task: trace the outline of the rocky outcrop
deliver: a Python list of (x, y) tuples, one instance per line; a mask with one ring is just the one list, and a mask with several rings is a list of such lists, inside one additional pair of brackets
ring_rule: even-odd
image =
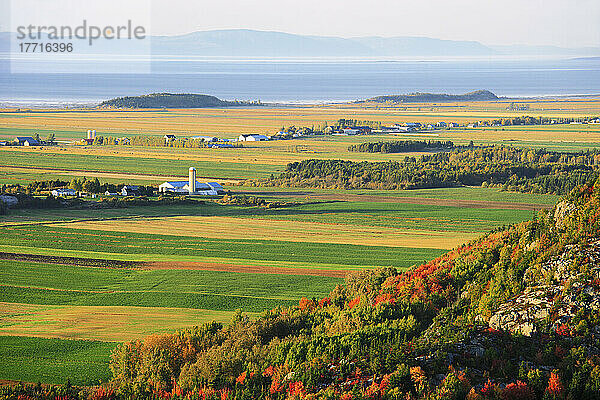
[[(555, 258), (541, 266), (531, 267), (526, 271), (524, 279), (527, 286), (522, 294), (501, 305), (488, 321), (490, 327), (499, 330), (504, 330), (529, 336), (538, 331), (542, 325), (549, 326), (553, 329), (557, 329), (563, 324), (568, 324), (579, 310), (586, 312), (600, 312), (600, 241), (596, 241), (591, 243), (583, 249), (578, 246), (569, 246), (561, 256)], [(575, 256), (584, 262), (577, 269), (573, 268)], [(561, 213), (562, 218), (568, 214), (566, 206)]]
[(561, 201), (556, 205), (554, 215), (554, 219), (557, 227), (560, 228), (564, 227), (566, 221), (569, 216), (573, 214), (576, 210), (576, 206), (568, 201)]

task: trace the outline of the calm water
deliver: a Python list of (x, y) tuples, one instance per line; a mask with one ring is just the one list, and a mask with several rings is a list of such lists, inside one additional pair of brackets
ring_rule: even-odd
[(501, 96), (528, 96), (600, 93), (600, 59), (573, 59), (548, 61), (449, 61), (339, 62), (243, 61), (239, 62), (174, 60), (153, 63), (153, 74), (130, 75), (126, 74), (11, 74), (0, 71), (0, 104), (47, 104), (71, 102), (95, 102), (118, 96), (135, 95), (157, 92), (196, 93), (211, 94), (224, 99), (257, 100), (272, 102), (314, 102), (349, 101), (387, 94), (401, 94), (413, 92), (463, 93), (479, 89), (488, 89)]

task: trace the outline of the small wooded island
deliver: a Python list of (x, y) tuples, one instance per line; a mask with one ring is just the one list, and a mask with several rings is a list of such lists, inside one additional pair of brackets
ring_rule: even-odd
[(405, 95), (387, 95), (375, 97), (365, 100), (369, 102), (383, 102), (406, 103), (417, 103), (440, 102), (481, 101), (493, 101), (501, 99), (497, 95), (487, 90), (479, 90), (460, 95), (446, 94), (424, 93), (419, 92)]
[(183, 94), (161, 93), (155, 93), (146, 95), (121, 97), (104, 101), (98, 105), (101, 108), (143, 108), (195, 108), (228, 107), (255, 105), (259, 105), (259, 102), (239, 101), (230, 101), (222, 100), (214, 96), (201, 94)]

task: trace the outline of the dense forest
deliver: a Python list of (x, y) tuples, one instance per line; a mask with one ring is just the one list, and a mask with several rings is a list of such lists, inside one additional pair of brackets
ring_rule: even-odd
[(420, 92), (404, 95), (391, 95), (379, 96), (365, 100), (367, 101), (378, 102), (412, 103), (444, 102), (478, 101), (491, 101), (500, 99), (495, 94), (487, 90), (480, 90), (460, 95), (447, 94), (419, 93)]
[(356, 152), (381, 153), (396, 153), (422, 151), (433, 150), (446, 150), (454, 148), (454, 143), (451, 141), (426, 141), (404, 140), (398, 141), (365, 142), (349, 146), (347, 151)]
[(305, 187), (348, 189), (409, 189), (451, 187), (464, 185), (497, 187), (513, 191), (564, 194), (598, 175), (598, 166), (600, 162), (600, 151), (590, 151), (575, 153), (564, 153), (531, 148), (519, 148), (503, 146), (462, 148), (414, 157), (407, 156), (401, 161), (377, 162), (357, 162), (338, 160), (320, 160), (312, 159), (288, 164), (286, 170), (278, 176), (245, 182), (249, 185), (262, 186)]
[(115, 108), (200, 108), (237, 106), (251, 104), (247, 102), (227, 101), (221, 100), (214, 96), (207, 95), (193, 94), (154, 93), (146, 95), (124, 97), (107, 100), (100, 103), (99, 107), (104, 108), (110, 107)]
[(110, 361), (113, 378), (109, 386), (90, 388), (17, 386), (1, 389), (3, 398), (25, 400), (34, 398), (89, 399), (321, 399), (536, 400), (599, 399), (600, 384), (600, 269), (597, 264), (600, 254), (600, 180), (577, 187), (551, 211), (540, 211), (533, 220), (496, 230), (402, 274), (391, 268), (353, 272), (324, 299), (301, 299), (296, 307), (269, 309), (256, 319), (238, 312), (229, 326), (212, 323), (170, 334), (159, 334), (117, 346)]

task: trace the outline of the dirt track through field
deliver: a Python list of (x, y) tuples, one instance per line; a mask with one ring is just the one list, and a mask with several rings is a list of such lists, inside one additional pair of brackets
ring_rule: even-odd
[(466, 208), (491, 209), (506, 209), (532, 211), (552, 208), (552, 205), (542, 204), (532, 204), (494, 201), (453, 199), (444, 199), (403, 196), (390, 196), (334, 193), (329, 194), (308, 191), (302, 192), (291, 192), (242, 192), (241, 194), (260, 196), (270, 196), (296, 198), (300, 197), (309, 198), (315, 200), (363, 202), (397, 203), (422, 205), (443, 206)]

